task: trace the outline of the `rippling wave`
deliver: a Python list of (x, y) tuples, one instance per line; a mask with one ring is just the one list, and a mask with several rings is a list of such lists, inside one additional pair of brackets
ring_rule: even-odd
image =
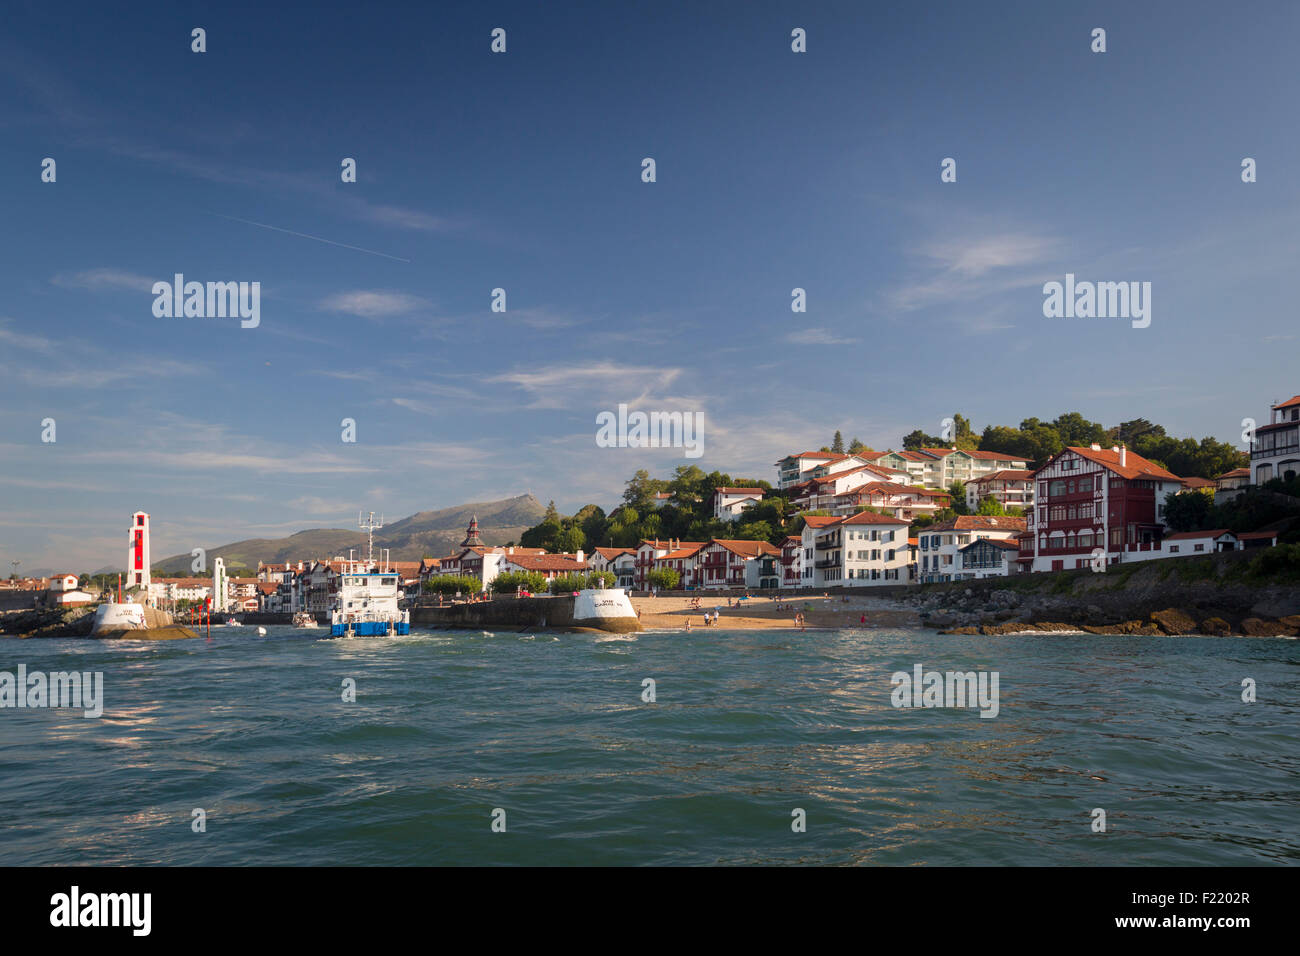
[[(885, 630), (656, 633), (616, 639), (589, 634), (423, 633), (392, 639), (329, 640), (275, 627), (265, 639), (243, 634), (165, 643), (0, 640), (0, 669), (103, 671), (105, 714), (96, 720), (68, 710), (0, 710), (0, 864), (711, 864), (716, 863), (1206, 865), (1293, 863), (1300, 859), (1300, 648), (1277, 639), (942, 636), (922, 630)], [(918, 664), (933, 670), (998, 671), (1000, 713), (983, 720), (976, 710), (892, 707), (890, 675)], [(1257, 703), (1241, 701), (1242, 679), (1257, 682)], [(1092, 833), (1093, 809), (1106, 810), (1107, 833)], [(207, 812), (206, 833), (190, 828), (194, 809)], [(505, 811), (506, 833), (491, 830), (495, 808)], [(795, 810), (806, 813), (806, 833), (791, 829)], [(356, 702), (343, 701), (346, 679), (356, 681)], [(646, 678), (654, 679), (655, 702), (641, 699)]]

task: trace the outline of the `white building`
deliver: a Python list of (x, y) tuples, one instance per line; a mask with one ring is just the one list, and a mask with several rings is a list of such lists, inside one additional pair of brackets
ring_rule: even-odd
[(79, 579), (76, 574), (68, 573), (56, 574), (50, 579), (47, 592), (47, 603), (63, 606), (78, 606), (92, 603), (95, 599), (93, 595), (79, 588)]
[(778, 470), (778, 488), (784, 490), (810, 479), (824, 477), (830, 474), (867, 465), (874, 464), (878, 453), (867, 450), (852, 454), (845, 454), (826, 452), (806, 452), (787, 456), (774, 465)]
[(992, 577), (1004, 577), (1017, 571), (1016, 564), (1019, 552), (1019, 537), (1003, 539), (979, 537), (958, 549), (959, 557), (954, 566), (952, 574), (954, 580), (974, 580)]
[(908, 583), (911, 577), (909, 571), (908, 520), (864, 510), (852, 516), (807, 516), (803, 533), (805, 586), (817, 588), (892, 585)]
[(614, 573), (617, 587), (631, 590), (635, 585), (636, 550), (628, 548), (620, 548), (598, 547), (593, 550), (588, 562), (592, 571)]
[(965, 483), (998, 471), (1027, 469), (1029, 460), (998, 452), (949, 448), (924, 448), (913, 451), (887, 452), (875, 458), (875, 463), (904, 471), (913, 481), (927, 488), (944, 489), (957, 481)]
[(712, 501), (715, 520), (734, 522), (746, 511), (756, 506), (762, 501), (764, 490), (760, 488), (719, 487), (715, 489)]
[(213, 602), (212, 609), (217, 612), (225, 612), (229, 606), (228, 580), (223, 558), (217, 556), (213, 562), (213, 573), (212, 588)]
[(1001, 504), (1004, 509), (1017, 508), (1026, 514), (1033, 508), (1034, 494), (1033, 473), (1027, 469), (1007, 469), (980, 475), (966, 482), (966, 504), (971, 511), (975, 511), (986, 497), (992, 497)]
[(1300, 394), (1271, 406), (1270, 423), (1256, 428), (1251, 448), (1251, 465), (1252, 483), (1257, 486), (1274, 478), (1292, 479), (1300, 472)]
[(962, 570), (961, 549), (982, 538), (989, 538), (1017, 543), (1026, 526), (1026, 519), (1018, 517), (963, 515), (952, 520), (920, 529), (917, 536), (919, 558), (918, 579), (923, 583), (957, 580), (965, 576)]
[(741, 588), (750, 589), (775, 589), (781, 584), (782, 550), (766, 541), (730, 539), (713, 539), (698, 552), (698, 586), (707, 589)]

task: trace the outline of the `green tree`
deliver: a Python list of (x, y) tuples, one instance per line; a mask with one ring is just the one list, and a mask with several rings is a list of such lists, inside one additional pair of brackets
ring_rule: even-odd
[(1212, 521), (1216, 517), (1214, 503), (1212, 494), (1205, 494), (1198, 490), (1189, 490), (1171, 496), (1167, 499), (1165, 519), (1170, 528), (1176, 532), (1203, 530), (1213, 527)]
[(653, 587), (659, 590), (675, 590), (680, 582), (680, 573), (674, 568), (657, 568), (650, 571), (646, 576), (647, 582)]
[(473, 576), (459, 575), (438, 575), (428, 579), (423, 586), (423, 592), (428, 593), (435, 593), (450, 595), (458, 592), (464, 595), (476, 594), (483, 590), (482, 581), (478, 578)]
[(920, 430), (914, 430), (903, 437), (902, 445), (904, 450), (917, 450), (928, 447), (947, 447), (943, 439), (927, 434)]
[(983, 516), (1002, 516), (1008, 513), (1001, 503), (993, 495), (986, 495), (979, 502), (977, 509), (976, 514)]
[(854, 437), (848, 447), (848, 454), (853, 455), (868, 451), (868, 448), (856, 437)]
[(966, 498), (966, 491), (965, 484), (960, 481), (955, 481), (950, 484), (946, 490), (952, 499), (951, 508), (956, 514), (963, 515), (970, 513)]
[(836, 429), (831, 446), (831, 452), (837, 454), (844, 454), (844, 442), (840, 431)]
[(544, 574), (537, 572), (521, 572), (502, 572), (489, 584), (489, 589), (496, 594), (512, 594), (517, 592), (520, 588), (532, 594), (543, 593), (547, 590), (547, 581)]

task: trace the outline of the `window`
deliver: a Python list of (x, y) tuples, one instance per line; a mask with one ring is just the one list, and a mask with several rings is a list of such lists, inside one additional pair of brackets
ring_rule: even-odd
[(1178, 553), (1180, 550), (1180, 545), (1169, 545), (1169, 553)]
[(1203, 543), (1198, 543), (1194, 545), (1194, 551), (1200, 552), (1204, 551), (1204, 547), (1205, 547)]
[(1053, 497), (1065, 494), (1066, 482), (1063, 480), (1058, 479), (1050, 482), (1049, 487), (1049, 497)]

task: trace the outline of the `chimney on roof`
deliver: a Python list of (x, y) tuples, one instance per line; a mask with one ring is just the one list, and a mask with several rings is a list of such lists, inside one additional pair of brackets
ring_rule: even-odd
[(1121, 467), (1126, 467), (1126, 454), (1127, 450), (1126, 445), (1121, 445), (1119, 449), (1119, 463)]
[(585, 555), (583, 549), (579, 548), (576, 552), (575, 557), (576, 562), (581, 563), (585, 562)]
[(1100, 451), (1102, 446), (1098, 445), (1100, 444), (1095, 442), (1090, 445), (1090, 449), (1094, 451)]

